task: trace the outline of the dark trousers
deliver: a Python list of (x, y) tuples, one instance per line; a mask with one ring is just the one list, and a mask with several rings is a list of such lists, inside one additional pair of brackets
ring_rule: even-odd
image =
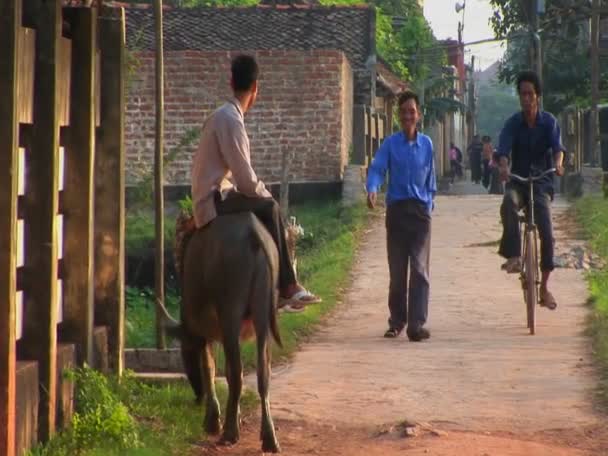
[[(431, 218), (424, 204), (415, 200), (404, 200), (388, 205), (386, 219), (388, 259), (390, 276), (389, 297), (388, 303), (390, 314), (388, 322), (390, 327), (400, 330), (407, 324), (410, 328), (415, 329), (425, 324), (427, 319), (429, 294), (429, 270), (431, 227)], [(408, 282), (408, 268), (409, 270), (409, 285)]]
[[(499, 249), (499, 254), (506, 258), (518, 257), (522, 255), (521, 248), (521, 239), (518, 212), (522, 207), (527, 207), (529, 199), (529, 190), (509, 183), (506, 188), (501, 209), (501, 216), (503, 227), (503, 234)], [(534, 216), (540, 238), (541, 256), (540, 266), (542, 271), (552, 271), (554, 267), (553, 257), (554, 253), (554, 242), (550, 206), (551, 198), (549, 194), (535, 190), (534, 197)]]
[(477, 153), (473, 152), (470, 157), (471, 175), (471, 180), (475, 183), (479, 183), (482, 178), (481, 153)]
[(285, 227), (280, 212), (279, 205), (273, 198), (249, 197), (237, 192), (232, 192), (227, 195), (226, 199), (222, 201), (219, 193), (216, 193), (215, 202), (216, 210), (219, 215), (242, 212), (251, 212), (256, 215), (269, 232), (276, 243), (279, 255), (279, 288), (283, 289), (288, 286), (296, 283), (295, 273), (290, 259), (285, 237)]
[(486, 159), (482, 160), (482, 182), (483, 186), (487, 189), (489, 187), (490, 183), (491, 172), (489, 164), (490, 160)]

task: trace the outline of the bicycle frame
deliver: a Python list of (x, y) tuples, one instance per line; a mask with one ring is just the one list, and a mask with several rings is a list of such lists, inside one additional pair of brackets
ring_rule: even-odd
[(528, 326), (531, 334), (535, 334), (535, 307), (539, 299), (540, 274), (538, 260), (538, 251), (537, 228), (535, 224), (535, 218), (534, 183), (549, 174), (555, 172), (555, 167), (542, 173), (538, 176), (532, 176), (532, 174), (525, 178), (514, 174), (509, 175), (514, 179), (529, 184), (529, 199), (524, 216), (520, 218), (520, 235), (522, 239), (521, 246), (522, 246), (521, 255), (523, 262), (520, 277), (526, 305)]

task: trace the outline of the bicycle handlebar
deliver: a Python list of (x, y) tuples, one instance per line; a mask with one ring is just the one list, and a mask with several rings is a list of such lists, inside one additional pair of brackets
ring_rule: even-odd
[(539, 180), (543, 178), (549, 174), (556, 172), (556, 168), (552, 168), (543, 172), (539, 175), (537, 176), (533, 176), (524, 177), (511, 173), (509, 173), (509, 177), (524, 183), (534, 182)]

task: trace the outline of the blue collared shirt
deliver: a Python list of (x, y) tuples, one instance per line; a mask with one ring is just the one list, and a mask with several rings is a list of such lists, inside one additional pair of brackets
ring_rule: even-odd
[[(498, 149), (498, 155), (507, 157), (511, 156), (511, 171), (523, 177), (528, 177), (532, 167), (538, 172), (554, 167), (553, 155), (566, 149), (562, 146), (560, 128), (556, 119), (552, 114), (542, 111), (538, 112), (535, 127), (529, 127), (522, 112), (516, 113), (507, 120), (500, 134)], [(547, 176), (542, 180), (538, 182), (538, 188), (553, 193), (553, 176)]]
[(379, 187), (384, 183), (386, 172), (389, 171), (389, 178), (386, 202), (388, 206), (397, 201), (409, 199), (415, 199), (425, 204), (430, 214), (433, 207), (433, 199), (437, 190), (432, 140), (427, 136), (417, 131), (416, 141), (410, 142), (403, 132), (398, 132), (386, 138), (376, 153), (368, 170), (367, 185), (367, 192), (377, 192)]

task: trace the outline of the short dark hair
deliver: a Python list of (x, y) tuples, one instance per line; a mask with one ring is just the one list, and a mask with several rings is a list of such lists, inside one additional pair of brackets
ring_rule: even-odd
[(404, 103), (411, 99), (415, 101), (417, 108), (420, 108), (419, 98), (417, 94), (415, 92), (408, 90), (406, 90), (399, 95), (398, 100), (398, 104), (397, 106), (399, 107)]
[(517, 91), (519, 94), (521, 84), (524, 82), (528, 82), (533, 85), (537, 96), (542, 96), (542, 87), (540, 79), (537, 73), (531, 70), (527, 70), (519, 73), (516, 79), (516, 85)]
[(237, 56), (232, 60), (231, 69), (233, 87), (235, 91), (246, 91), (250, 89), (255, 81), (258, 79), (259, 67), (254, 57), (249, 55), (242, 54)]

